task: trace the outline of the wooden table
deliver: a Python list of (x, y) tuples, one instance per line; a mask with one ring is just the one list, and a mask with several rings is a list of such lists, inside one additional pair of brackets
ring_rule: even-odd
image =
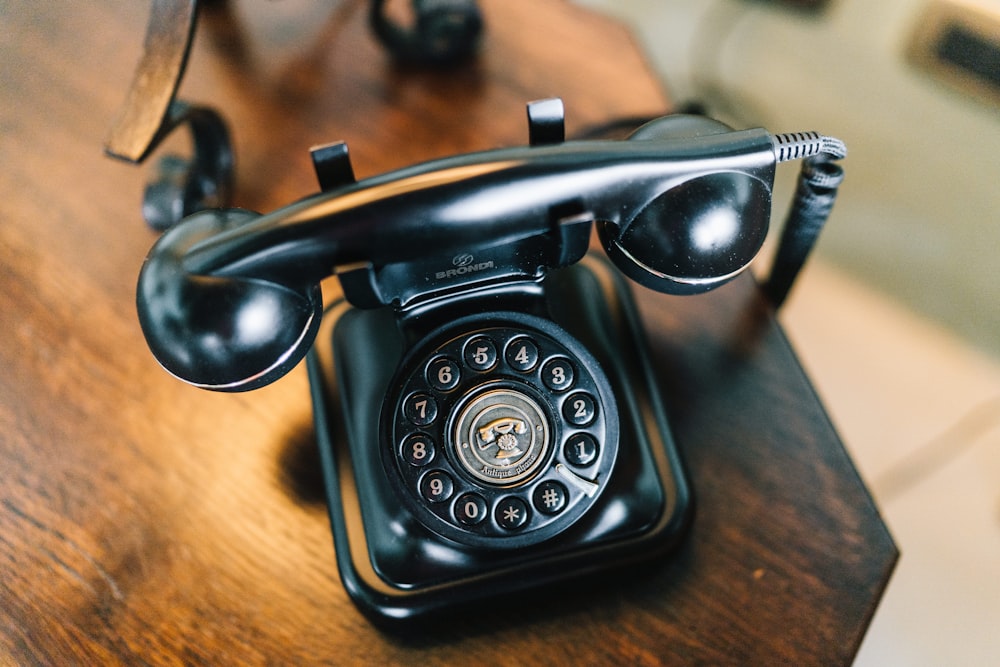
[[(148, 5), (134, 2), (45, 3), (17, 0), (4, 6), (0, 39), (0, 568), (0, 664), (233, 664), (397, 663), (594, 664), (837, 664), (851, 661), (896, 560), (896, 547), (753, 281), (746, 278), (704, 297), (672, 298), (640, 293), (659, 372), (699, 504), (695, 521), (680, 551), (626, 583), (559, 601), (501, 624), (471, 622), (408, 640), (379, 633), (355, 611), (338, 581), (314, 446), (305, 372), (301, 368), (269, 388), (242, 395), (216, 395), (188, 387), (166, 375), (149, 355), (134, 316), (134, 278), (154, 235), (140, 222), (139, 201), (148, 170), (105, 159), (100, 149), (139, 58)], [(237, 204), (267, 211), (316, 190), (307, 150), (313, 144), (346, 139), (359, 177), (451, 153), (525, 142), (524, 102), (553, 94), (565, 98), (570, 135), (593, 122), (663, 111), (668, 103), (627, 34), (606, 20), (555, 0), (485, 0), (488, 31), (479, 61), (455, 71), (431, 73), (394, 67), (369, 35), (359, 3), (246, 0), (236, 3), (239, 31), (201, 28), (182, 89), (183, 98), (215, 105), (232, 123), (238, 158)]]

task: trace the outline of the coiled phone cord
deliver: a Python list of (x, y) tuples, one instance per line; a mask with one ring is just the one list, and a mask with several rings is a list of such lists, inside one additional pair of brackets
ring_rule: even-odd
[[(844, 178), (843, 168), (832, 160), (846, 157), (846, 149), (840, 140), (817, 135), (808, 139), (788, 141), (778, 148), (779, 137), (800, 136), (796, 135), (776, 135), (775, 140), (777, 154), (783, 152), (789, 155), (798, 151), (809, 151), (801, 169), (795, 194), (782, 233), (769, 276), (762, 286), (765, 295), (776, 310), (783, 304), (796, 278), (814, 246), (835, 202), (839, 186)], [(796, 159), (790, 156), (783, 159)]]

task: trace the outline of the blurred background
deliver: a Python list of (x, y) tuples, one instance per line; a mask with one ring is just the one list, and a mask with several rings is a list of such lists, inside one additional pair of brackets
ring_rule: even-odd
[[(1000, 357), (1000, 60), (1000, 0), (575, 0), (628, 23), (674, 102), (701, 105), (707, 113), (737, 127), (763, 126), (778, 132), (817, 130), (847, 141), (846, 183), (816, 253), (782, 313), (782, 321), (899, 544), (903, 554), (857, 660), (857, 665), (1000, 665)], [(775, 198), (775, 219), (791, 196), (795, 170), (781, 171)]]

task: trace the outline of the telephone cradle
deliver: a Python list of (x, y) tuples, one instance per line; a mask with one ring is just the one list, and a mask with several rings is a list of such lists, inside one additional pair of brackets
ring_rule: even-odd
[[(627, 141), (563, 141), (562, 102), (546, 99), (528, 106), (530, 146), (456, 156), (356, 182), (343, 143), (314, 149), (313, 158), (323, 192), (264, 216), (237, 209), (199, 211), (167, 231), (153, 247), (139, 277), (138, 315), (151, 350), (167, 371), (197, 386), (222, 391), (246, 391), (275, 380), (306, 357), (320, 454), (338, 567), (345, 588), (358, 607), (376, 622), (401, 624), (663, 554), (677, 544), (692, 516), (692, 494), (676, 447), (628, 279), (664, 293), (699, 294), (731, 280), (754, 259), (768, 231), (775, 164), (804, 157), (803, 181), (809, 189), (790, 215), (772, 275), (778, 304), (826, 216), (842, 172), (834, 160), (846, 154), (840, 141), (816, 134), (773, 135), (763, 130), (736, 131), (704, 117), (668, 116), (641, 127)], [(324, 307), (319, 283), (333, 272), (339, 279), (344, 297)], [(607, 258), (587, 251), (595, 225)]]

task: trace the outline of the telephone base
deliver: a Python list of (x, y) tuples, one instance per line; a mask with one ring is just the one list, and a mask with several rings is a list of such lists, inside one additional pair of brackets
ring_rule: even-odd
[[(360, 310), (341, 302), (330, 307), (308, 362), (318, 444), (339, 572), (347, 592), (362, 612), (381, 625), (405, 626), (418, 620), (499, 597), (529, 598), (530, 590), (664, 554), (678, 543), (692, 516), (691, 491), (671, 435), (638, 314), (627, 284), (605, 259), (591, 255), (577, 265), (550, 272), (543, 284), (548, 310), (555, 324), (582, 344), (603, 369), (618, 406), (619, 448), (613, 469), (597, 499), (573, 523), (550, 538), (522, 547), (508, 549), (461, 543), (429, 529), (410, 513), (381, 462), (380, 410), (406, 346), (390, 309)], [(503, 317), (517, 318), (517, 312), (506, 312)]]

